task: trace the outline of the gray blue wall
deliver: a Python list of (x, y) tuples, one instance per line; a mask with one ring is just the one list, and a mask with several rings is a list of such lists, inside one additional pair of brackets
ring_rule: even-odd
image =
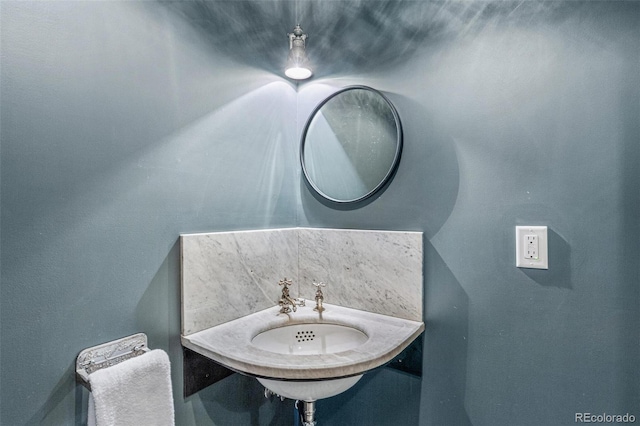
[[(571, 2), (546, 10), (552, 3), (535, 3), (523, 13), (486, 10), (457, 31), (417, 40), (408, 59), (395, 67), (321, 76), (296, 88), (277, 75), (237, 62), (216, 50), (193, 27), (155, 3), (103, 2), (1, 2), (1, 22), (1, 273), (0, 425), (83, 423), (87, 392), (74, 384), (74, 356), (86, 347), (140, 331), (148, 333), (151, 346), (168, 350), (172, 363), (178, 425), (292, 424), (291, 403), (266, 402), (256, 381), (236, 375), (185, 400), (181, 396), (181, 351), (179, 343), (179, 273), (177, 237), (180, 232), (303, 226), (421, 230), (425, 232), (425, 342), (422, 380), (386, 369), (367, 376), (349, 392), (317, 404), (322, 425), (570, 425), (576, 412), (640, 414), (640, 269), (637, 254), (640, 250), (640, 3)], [(302, 180), (297, 162), (298, 135), (309, 112), (330, 90), (350, 84), (367, 84), (385, 92), (397, 108), (404, 125), (405, 147), (399, 170), (384, 193), (352, 209), (339, 209), (315, 199)], [(514, 268), (513, 226), (530, 224), (550, 226), (549, 271), (531, 271)], [(441, 14), (455, 10), (455, 4), (442, 3)]]
[[(325, 206), (302, 189), (302, 224), (316, 226), (424, 230), (426, 234), (426, 325), (423, 376), (419, 408), (408, 404), (401, 408), (415, 411), (421, 425), (573, 425), (575, 412), (636, 414), (640, 412), (640, 285), (638, 252), (640, 245), (640, 4), (603, 4), (576, 4), (549, 12), (549, 20), (497, 16), (480, 29), (425, 47), (410, 62), (391, 73), (368, 76), (365, 82), (388, 93), (402, 118), (405, 132), (405, 149), (396, 178), (379, 198), (355, 210), (341, 211)], [(515, 269), (514, 225), (549, 225), (550, 237), (549, 271)], [(311, 83), (299, 92), (300, 116), (304, 116), (320, 95)], [(336, 400), (328, 408), (334, 417), (357, 415), (358, 405)], [(374, 411), (379, 399), (375, 392), (363, 387), (364, 412)]]
[[(2, 391), (1, 424), (79, 424), (86, 416), (87, 391), (74, 385), (74, 359), (81, 349), (140, 331), (148, 333), (151, 347), (166, 349), (172, 357), (178, 424), (246, 424), (262, 410), (273, 411), (266, 402), (241, 390), (256, 380), (230, 379), (227, 385), (182, 403), (181, 350), (179, 340), (179, 233), (218, 230), (292, 226), (296, 220), (297, 178), (295, 124), (286, 117), (295, 114), (295, 88), (277, 76), (231, 62), (211, 49), (193, 29), (155, 3), (111, 2), (2, 2), (2, 18), (2, 254)], [(256, 403), (242, 405), (250, 395)]]

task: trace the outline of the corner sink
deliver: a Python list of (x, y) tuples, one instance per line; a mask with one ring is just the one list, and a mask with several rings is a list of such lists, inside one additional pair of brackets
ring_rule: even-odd
[(281, 314), (276, 306), (182, 337), (182, 345), (230, 369), (254, 377), (268, 389), (283, 397), (309, 402), (339, 394), (354, 385), (366, 372), (382, 366), (390, 361), (420, 335), (424, 329), (424, 323), (324, 303), (326, 310), (320, 314), (311, 307), (314, 302), (307, 300), (307, 306), (299, 307), (295, 313)]
[(282, 354), (289, 354), (304, 355), (336, 353), (353, 349), (365, 342), (369, 338), (366, 334), (355, 328), (343, 325), (310, 323), (284, 326), (271, 329), (262, 332), (253, 338), (251, 343), (255, 346), (266, 351)]
[[(335, 353), (351, 350), (359, 346), (367, 340), (368, 336), (361, 331), (346, 325), (309, 323), (292, 325), (275, 328), (262, 332), (253, 338), (251, 343), (255, 346), (266, 351), (282, 354), (309, 355), (317, 355)], [(344, 378), (317, 381), (286, 381), (261, 378), (256, 378), (263, 386), (276, 394), (284, 397), (308, 402), (330, 397), (343, 392), (353, 386), (363, 375), (362, 374)]]

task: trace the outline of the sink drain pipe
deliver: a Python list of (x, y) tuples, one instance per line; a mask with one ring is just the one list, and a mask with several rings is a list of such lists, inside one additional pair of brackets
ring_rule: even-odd
[[(299, 406), (300, 400), (295, 400), (295, 410), (297, 415), (293, 426), (316, 426), (317, 424), (315, 420), (315, 401), (303, 401), (303, 408), (301, 411)], [(276, 394), (267, 388), (265, 386), (264, 390), (264, 394), (265, 398), (270, 399), (274, 396), (278, 397), (282, 401), (284, 401), (285, 397)]]
[(299, 405), (300, 400), (296, 400), (295, 406), (299, 413), (301, 422), (301, 426), (316, 426), (315, 415), (315, 401), (303, 401), (303, 408), (301, 411)]

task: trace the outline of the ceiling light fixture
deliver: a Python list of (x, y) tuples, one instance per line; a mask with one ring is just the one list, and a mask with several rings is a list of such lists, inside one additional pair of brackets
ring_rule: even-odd
[(299, 80), (303, 80), (311, 77), (312, 71), (309, 65), (309, 61), (306, 55), (305, 48), (305, 42), (308, 36), (303, 31), (299, 24), (294, 27), (294, 28), (292, 33), (288, 33), (289, 41), (290, 41), (289, 46), (290, 49), (285, 70), (286, 76), (292, 79)]

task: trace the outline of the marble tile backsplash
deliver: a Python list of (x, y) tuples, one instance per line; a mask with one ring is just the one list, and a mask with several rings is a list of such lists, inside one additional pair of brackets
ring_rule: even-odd
[(311, 283), (322, 281), (328, 285), (322, 289), (327, 303), (418, 321), (423, 321), (423, 265), (422, 232), (410, 232), (326, 229), (314, 228), (279, 229), (181, 235), (182, 287), (182, 334), (186, 335), (245, 316), (277, 304), (281, 292), (277, 282), (285, 277), (294, 280), (290, 295), (314, 300), (315, 288)]
[(315, 290), (312, 282), (323, 282), (327, 284), (323, 291), (326, 302), (356, 309), (417, 321), (423, 321), (422, 311), (423, 265), (422, 233), (412, 232), (324, 229), (299, 228), (299, 277), (302, 297), (314, 300)]
[(279, 293), (278, 281), (285, 277), (290, 279), (295, 283), (291, 290), (292, 294), (298, 294), (298, 242), (297, 229), (287, 229), (265, 230), (181, 235), (182, 289), (182, 334), (186, 335), (245, 316), (277, 304)]

